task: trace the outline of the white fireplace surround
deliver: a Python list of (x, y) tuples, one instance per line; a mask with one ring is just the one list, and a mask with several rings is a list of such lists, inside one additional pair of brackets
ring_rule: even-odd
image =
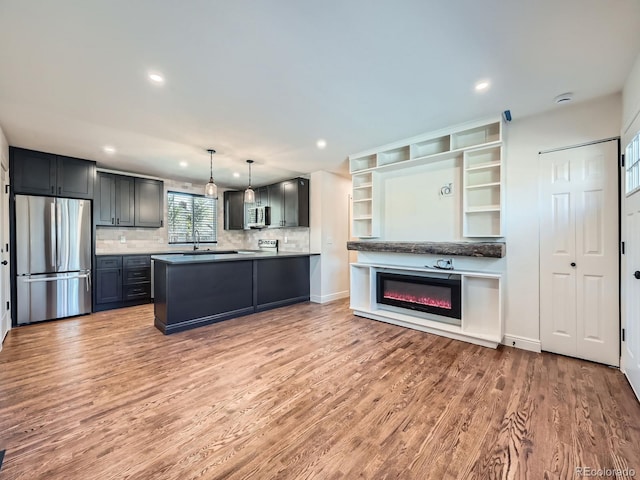
[(495, 349), (502, 340), (503, 334), (503, 314), (502, 273), (483, 270), (449, 270), (444, 273), (454, 273), (460, 275), (462, 280), (462, 306), (461, 325), (451, 324), (446, 317), (403, 309), (392, 309), (377, 303), (377, 293), (376, 276), (377, 272), (408, 274), (443, 273), (443, 270), (433, 268), (398, 264), (393, 263), (393, 254), (379, 255), (351, 264), (351, 308), (355, 315), (460, 340)]

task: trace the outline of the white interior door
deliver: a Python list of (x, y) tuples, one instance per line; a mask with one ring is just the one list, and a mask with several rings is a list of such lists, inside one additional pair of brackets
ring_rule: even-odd
[(7, 304), (10, 300), (10, 284), (9, 255), (6, 247), (9, 243), (9, 213), (8, 196), (6, 187), (9, 181), (8, 177), (8, 173), (4, 166), (0, 166), (0, 263), (0, 346), (11, 326), (11, 320), (10, 311), (7, 307)]
[(618, 146), (615, 140), (540, 155), (541, 220), (540, 237), (540, 325), (541, 345), (543, 350), (612, 365), (619, 365), (619, 273), (618, 269), (619, 249), (618, 220)]
[(640, 134), (635, 139), (631, 149), (627, 147), (626, 151), (627, 177), (627, 190), (631, 192), (624, 200), (623, 238), (625, 242), (625, 254), (622, 261), (623, 315), (622, 319), (625, 336), (622, 346), (622, 368), (637, 396), (640, 400), (640, 279), (636, 278), (640, 271)]

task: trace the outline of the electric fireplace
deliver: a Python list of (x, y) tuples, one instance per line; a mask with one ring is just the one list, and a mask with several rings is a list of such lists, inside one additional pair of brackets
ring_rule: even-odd
[(377, 286), (377, 303), (380, 304), (434, 314), (460, 320), (461, 316), (461, 276), (453, 274), (445, 274), (437, 276), (424, 276), (410, 275), (382, 272), (377, 272), (376, 278)]

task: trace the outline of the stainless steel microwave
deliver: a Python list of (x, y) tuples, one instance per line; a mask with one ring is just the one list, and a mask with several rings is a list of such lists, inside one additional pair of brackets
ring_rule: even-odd
[(271, 224), (270, 207), (266, 206), (260, 206), (258, 207), (252, 207), (248, 209), (248, 219), (247, 226), (250, 228), (258, 229), (267, 227)]

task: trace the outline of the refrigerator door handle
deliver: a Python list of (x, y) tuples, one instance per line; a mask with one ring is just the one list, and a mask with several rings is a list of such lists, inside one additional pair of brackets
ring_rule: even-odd
[(57, 270), (61, 269), (62, 258), (62, 254), (61, 250), (62, 246), (62, 237), (61, 239), (62, 231), (62, 208), (60, 203), (56, 199), (56, 221), (55, 225), (56, 233), (56, 268)]
[(50, 233), (50, 238), (51, 260), (51, 265), (55, 270), (56, 266), (56, 223), (55, 202), (50, 204), (50, 218), (51, 222)]
[(86, 274), (60, 277), (58, 276), (42, 278), (24, 278), (23, 281), (25, 283), (30, 283), (47, 282), (63, 280), (82, 279), (87, 279), (88, 289), (90, 288), (90, 274), (88, 273)]

